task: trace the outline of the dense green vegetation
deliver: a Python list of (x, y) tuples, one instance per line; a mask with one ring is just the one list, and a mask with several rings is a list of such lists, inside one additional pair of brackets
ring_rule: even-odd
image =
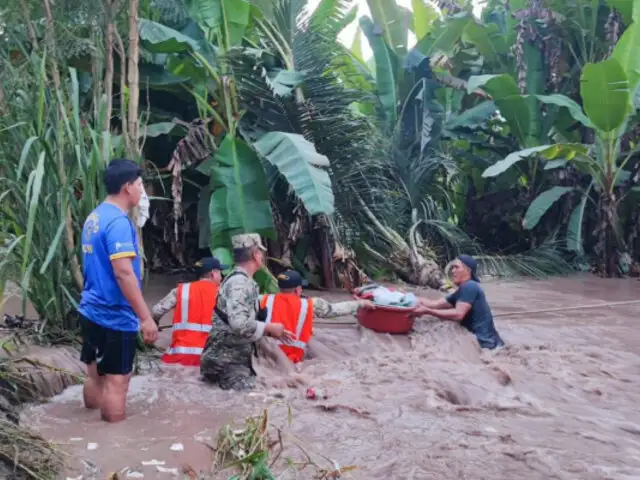
[[(146, 189), (152, 197), (152, 216), (143, 231), (147, 267), (155, 271), (184, 267), (209, 250), (228, 260), (231, 234), (255, 230), (268, 239), (272, 271), (291, 265), (318, 285), (352, 287), (366, 275), (383, 275), (438, 289), (443, 284), (443, 268), (460, 250), (478, 255), (485, 274), (539, 276), (591, 268), (606, 277), (637, 272), (640, 255), (640, 157), (638, 153), (640, 90), (640, 3), (636, 0), (491, 0), (477, 18), (470, 2), (413, 0), (411, 12), (388, 0), (367, 0), (371, 15), (358, 16), (350, 0), (324, 0), (311, 12), (305, 0), (102, 0), (98, 3), (58, 0), (53, 11), (48, 0), (21, 0), (0, 10), (0, 150), (0, 249), (0, 292), (8, 279), (14, 281), (44, 319), (59, 325), (78, 297), (81, 284), (79, 234), (84, 218), (103, 196), (100, 174), (108, 159), (126, 155), (144, 164)], [(358, 25), (354, 44), (349, 48), (337, 41), (338, 33), (354, 22)], [(266, 270), (259, 279), (265, 289), (273, 288), (272, 276)], [(372, 58), (363, 58), (364, 41), (371, 47)]]

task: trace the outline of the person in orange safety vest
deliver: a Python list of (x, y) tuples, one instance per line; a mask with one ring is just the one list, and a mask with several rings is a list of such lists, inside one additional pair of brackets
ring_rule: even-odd
[(211, 328), (213, 314), (222, 277), (222, 271), (229, 268), (214, 257), (206, 257), (196, 264), (199, 277), (197, 281), (180, 284), (152, 308), (152, 317), (158, 323), (161, 317), (170, 310), (174, 309), (171, 344), (162, 357), (162, 362), (187, 366), (199, 366), (201, 355)]
[(302, 296), (302, 288), (308, 285), (298, 272), (291, 269), (277, 276), (280, 293), (261, 296), (260, 306), (267, 309), (266, 323), (281, 323), (287, 331), (292, 332), (293, 340), (277, 340), (281, 349), (293, 363), (298, 363), (304, 359), (308, 344), (313, 334), (313, 324), (314, 318), (331, 318), (355, 314), (359, 308), (374, 308), (375, 304), (368, 300), (359, 300), (331, 303), (319, 297), (309, 298)]

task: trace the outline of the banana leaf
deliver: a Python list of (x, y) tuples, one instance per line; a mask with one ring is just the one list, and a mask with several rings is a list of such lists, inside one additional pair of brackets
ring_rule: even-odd
[(213, 248), (230, 246), (230, 236), (241, 233), (257, 233), (271, 238), (275, 236), (266, 177), (258, 156), (242, 139), (226, 136), (215, 155), (216, 163), (212, 170), (211, 181), (212, 192), (209, 208)]
[(253, 144), (254, 148), (270, 163), (275, 166), (286, 179), (311, 215), (320, 214), (331, 215), (334, 211), (334, 196), (329, 175), (325, 169), (330, 165), (327, 157), (318, 153), (313, 144), (306, 140), (302, 135), (283, 132), (269, 132)]

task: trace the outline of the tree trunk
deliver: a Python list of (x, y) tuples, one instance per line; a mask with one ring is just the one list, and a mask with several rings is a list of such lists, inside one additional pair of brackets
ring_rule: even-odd
[(333, 263), (333, 253), (331, 247), (329, 228), (326, 217), (322, 216), (318, 221), (318, 239), (320, 247), (320, 259), (322, 268), (324, 288), (331, 289), (335, 288), (334, 266)]
[[(114, 58), (114, 50), (115, 34), (114, 15), (119, 7), (119, 1), (105, 0), (106, 19), (105, 32), (105, 74), (104, 81), (106, 101), (107, 101), (103, 129), (104, 133), (109, 133), (110, 129), (113, 105)], [(103, 142), (102, 150), (104, 158), (107, 159), (111, 153), (106, 150), (106, 146)]]
[(125, 151), (129, 152), (131, 148), (127, 125), (127, 104), (126, 100), (127, 84), (127, 57), (123, 42), (119, 33), (116, 28), (114, 31), (115, 39), (120, 60), (120, 111), (122, 138), (124, 141)]
[[(65, 244), (68, 256), (70, 260), (72, 273), (76, 282), (77, 288), (82, 289), (84, 285), (83, 275), (76, 254), (73, 220), (70, 206), (65, 198), (62, 208), (66, 213), (66, 226)], [(46, 39), (46, 43), (49, 50), (51, 69), (55, 89), (60, 91), (61, 87), (61, 79), (57, 63), (57, 51), (55, 37), (53, 18), (50, 7), (49, 0), (43, 0), (46, 18), (45, 25)], [(59, 150), (57, 169), (61, 184), (67, 186), (68, 182), (62, 150)], [(63, 108), (61, 104), (58, 108)]]
[(601, 276), (612, 277), (619, 275), (619, 266), (620, 253), (615, 231), (617, 227), (617, 211), (616, 203), (611, 194), (604, 192), (600, 200), (598, 216), (598, 225), (597, 229), (598, 235), (598, 240), (596, 250), (598, 257), (598, 272)]
[(128, 154), (132, 160), (138, 160), (140, 156), (138, 137), (139, 128), (138, 124), (139, 110), (139, 47), (138, 16), (139, 0), (130, 0), (129, 7), (129, 40), (128, 63), (128, 83), (129, 93), (128, 116), (128, 130), (130, 141)]
[[(142, 161), (139, 143), (139, 127), (138, 123), (139, 119), (139, 47), (138, 18), (139, 0), (130, 0), (129, 7), (129, 40), (128, 63), (128, 81), (129, 99), (127, 123), (128, 123), (128, 133), (130, 138), (128, 155), (130, 159), (138, 162)], [(139, 214), (139, 209), (137, 206), (132, 213), (133, 220), (136, 227), (141, 263), (141, 272), (143, 275), (144, 269), (144, 249), (142, 231), (137, 222)], [(142, 166), (144, 169), (144, 161)]]

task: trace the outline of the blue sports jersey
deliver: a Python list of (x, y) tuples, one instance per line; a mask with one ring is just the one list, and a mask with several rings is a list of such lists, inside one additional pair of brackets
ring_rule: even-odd
[(139, 331), (139, 321), (132, 308), (122, 293), (116, 280), (111, 261), (118, 258), (132, 257), (133, 269), (141, 287), (140, 260), (135, 227), (124, 211), (112, 204), (103, 202), (86, 219), (82, 233), (84, 286), (78, 311), (92, 322), (108, 328), (121, 331)]

